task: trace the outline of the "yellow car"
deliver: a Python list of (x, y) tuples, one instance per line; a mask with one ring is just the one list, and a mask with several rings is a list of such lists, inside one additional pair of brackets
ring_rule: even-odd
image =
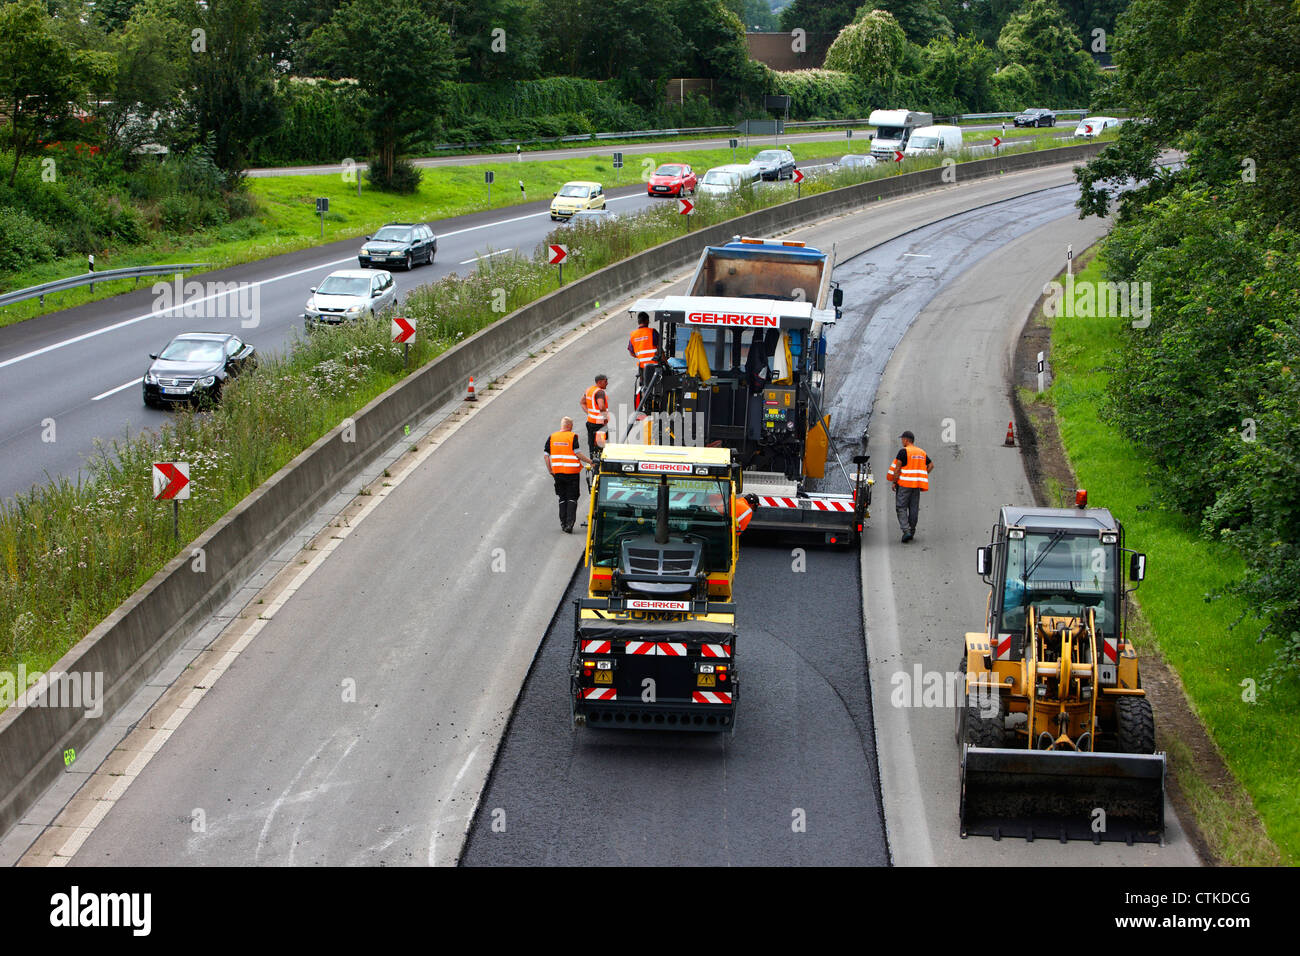
[(550, 216), (553, 221), (566, 220), (579, 210), (592, 209), (604, 209), (607, 205), (602, 183), (587, 181), (573, 181), (565, 184), (554, 196), (550, 209)]

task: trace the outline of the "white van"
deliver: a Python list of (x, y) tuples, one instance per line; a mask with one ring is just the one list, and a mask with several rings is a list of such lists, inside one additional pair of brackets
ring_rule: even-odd
[(960, 127), (949, 125), (933, 125), (914, 129), (904, 151), (905, 156), (933, 155), (959, 152), (963, 147), (963, 135)]
[(1074, 137), (1090, 138), (1098, 135), (1107, 130), (1115, 128), (1119, 125), (1119, 119), (1112, 117), (1095, 116), (1097, 117), (1086, 117), (1080, 121), (1074, 132)]
[(894, 159), (894, 152), (903, 152), (913, 131), (933, 124), (933, 114), (904, 110), (875, 110), (868, 116), (868, 123), (876, 128), (871, 144), (871, 155), (877, 159)]
[(698, 181), (696, 192), (701, 195), (726, 195), (748, 185), (752, 185), (760, 180), (762, 175), (761, 169), (753, 164), (729, 164), (709, 169)]

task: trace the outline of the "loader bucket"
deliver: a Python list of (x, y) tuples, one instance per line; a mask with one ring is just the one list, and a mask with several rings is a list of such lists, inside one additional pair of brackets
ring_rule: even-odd
[(1163, 836), (1165, 755), (1094, 753), (972, 747), (963, 745), (960, 817), (962, 838), (972, 834), (995, 837), (1049, 838), (1117, 842), (1160, 842)]

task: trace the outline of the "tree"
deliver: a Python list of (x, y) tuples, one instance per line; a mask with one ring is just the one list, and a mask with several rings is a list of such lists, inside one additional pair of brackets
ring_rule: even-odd
[(766, 81), (766, 73), (763, 67), (749, 58), (744, 26), (733, 10), (720, 0), (678, 0), (683, 39), (689, 50), (685, 67), (687, 75), (714, 79), (718, 84), (723, 99), (733, 103), (745, 98), (752, 99), (760, 94)]
[(1055, 0), (1030, 0), (1020, 11), (1011, 16), (998, 38), (997, 46), (1006, 63), (1019, 63), (1027, 69), (1034, 81), (1036, 104), (1056, 108), (1086, 104), (1099, 79), (1099, 70), (1091, 56), (1083, 50), (1078, 36)]
[(360, 85), (364, 110), (377, 150), (382, 182), (391, 181), (399, 150), (405, 138), (434, 124), (441, 107), (441, 84), (454, 76), (458, 67), (448, 26), (433, 16), (430, 4), (421, 0), (349, 0), (311, 38), (310, 48), (313, 58), (324, 64), (335, 78), (354, 77)]
[(782, 31), (788, 32), (798, 29), (803, 29), (809, 34), (838, 34), (844, 27), (853, 22), (861, 4), (859, 0), (794, 0), (780, 12), (780, 27)]
[(37, 0), (18, 0), (0, 6), (0, 107), (7, 115), (10, 147), (13, 151), (13, 161), (8, 182), (13, 185), (22, 158), (34, 151), (39, 142), (56, 138), (67, 125), (87, 89), (87, 70), (82, 58), (61, 39), (43, 4)]
[(990, 47), (995, 46), (999, 35), (1010, 16), (1020, 8), (1024, 0), (940, 0), (939, 9), (950, 22), (956, 35), (970, 36)]
[(263, 51), (269, 56), (276, 71), (300, 75), (317, 75), (319, 68), (311, 59), (303, 56), (305, 43), (314, 31), (331, 18), (342, 0), (262, 0)]
[(982, 43), (970, 37), (960, 37), (955, 40), (947, 39), (933, 39), (922, 50), (922, 79), (938, 99), (945, 101), (955, 101), (962, 104), (961, 112), (981, 112), (996, 109), (992, 81), (996, 65), (996, 54)]
[(464, 82), (529, 79), (538, 76), (543, 69), (541, 27), (544, 21), (539, 0), (437, 0), (434, 6), (438, 18), (447, 24), (457, 55), (463, 62), (459, 77)]
[(182, 112), (189, 64), (190, 35), (184, 25), (161, 10), (140, 3), (120, 31), (109, 36), (110, 47), (114, 54), (115, 71), (111, 95), (98, 108), (108, 142), (125, 154), (151, 140), (174, 141), (175, 137), (163, 133)]
[(942, 12), (939, 0), (875, 0), (867, 5), (886, 11), (893, 15), (909, 41), (922, 45), (935, 38), (951, 38), (954, 34), (953, 26), (947, 16)]
[(897, 82), (899, 70), (906, 51), (907, 39), (893, 16), (884, 11), (863, 8), (854, 22), (844, 28), (828, 50), (824, 68), (854, 74), (868, 84), (888, 90)]

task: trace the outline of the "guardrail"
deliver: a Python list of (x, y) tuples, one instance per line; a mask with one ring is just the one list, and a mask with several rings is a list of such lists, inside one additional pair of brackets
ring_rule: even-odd
[[(54, 706), (50, 687), (33, 687), (0, 716), (0, 835), (17, 823), (60, 773), (67, 772), (63, 753), (82, 749), (208, 616), (220, 607), (313, 513), (377, 455), (403, 436), (405, 428), (459, 396), (469, 375), (480, 375), (537, 347), (591, 309), (592, 301), (613, 301), (696, 262), (702, 246), (726, 242), (735, 234), (768, 235), (918, 191), (945, 186), (946, 168), (936, 167), (835, 189), (776, 205), (675, 238), (578, 279), (494, 322), (409, 375), (350, 417), (348, 427), (338, 426), (291, 461), (185, 548), (46, 671), (53, 674), (103, 674), (101, 712), (93, 718), (76, 706)], [(1105, 144), (1092, 143), (961, 163), (961, 182), (1094, 157)], [(195, 574), (190, 561), (195, 548), (203, 549), (205, 572)]]
[(78, 276), (53, 281), (13, 292), (0, 294), (0, 308), (35, 297), (39, 297), (40, 303), (44, 305), (44, 297), (49, 294), (95, 283), (115, 280), (181, 273), (206, 266), (207, 262), (195, 264), (177, 264), (134, 267), (98, 272), (91, 272)]

